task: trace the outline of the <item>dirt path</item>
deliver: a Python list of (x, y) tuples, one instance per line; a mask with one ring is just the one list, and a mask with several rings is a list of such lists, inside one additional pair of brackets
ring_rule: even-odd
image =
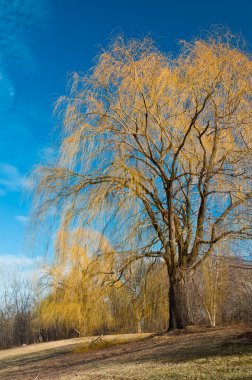
[[(78, 343), (60, 345), (52, 348), (31, 352), (31, 345), (30, 351), (25, 354), (21, 351), (15, 355), (2, 357), (4, 352), (0, 352), (0, 379), (38, 379), (59, 379), (63, 380), (78, 379), (96, 380), (121, 379), (155, 380), (160, 379), (252, 379), (252, 331), (244, 328), (226, 328), (224, 329), (204, 329), (200, 332), (191, 331), (178, 334), (152, 337), (142, 336), (143, 340), (139, 341), (139, 335), (131, 335), (131, 339), (138, 339), (130, 343), (107, 347), (102, 349), (80, 353), (75, 353), (80, 344)], [(108, 340), (112, 341), (118, 337), (110, 336)], [(125, 343), (127, 335), (121, 340)]]

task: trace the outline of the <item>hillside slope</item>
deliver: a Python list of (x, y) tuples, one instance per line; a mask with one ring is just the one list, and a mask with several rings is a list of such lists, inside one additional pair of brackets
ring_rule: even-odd
[(44, 344), (43, 349), (38, 348), (43, 344), (33, 347), (29, 346), (22, 348), (0, 352), (0, 379), (38, 379), (57, 379), (66, 380), (77, 379), (90, 380), (127, 379), (144, 380), (179, 379), (252, 379), (252, 330), (248, 328), (236, 327), (215, 329), (190, 329), (182, 332), (153, 337), (147, 334), (143, 335), (137, 334), (104, 337), (96, 342), (90, 344), (91, 338), (85, 338), (81, 341), (71, 340), (62, 341), (51, 347), (45, 346), (53, 343)]

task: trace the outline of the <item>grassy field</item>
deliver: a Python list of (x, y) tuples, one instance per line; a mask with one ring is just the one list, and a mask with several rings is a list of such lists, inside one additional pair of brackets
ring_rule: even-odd
[(0, 351), (0, 379), (59, 379), (63, 380), (80, 379), (90, 380), (129, 379), (142, 380), (181, 379), (252, 379), (252, 330), (244, 327), (229, 327), (212, 329), (202, 328), (194, 329), (158, 336), (153, 336), (149, 334), (133, 334), (106, 336), (96, 342), (90, 343), (96, 338), (92, 337), (37, 344), (10, 350)]

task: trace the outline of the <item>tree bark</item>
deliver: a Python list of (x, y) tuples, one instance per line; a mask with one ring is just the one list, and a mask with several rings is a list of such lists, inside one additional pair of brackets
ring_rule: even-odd
[(137, 333), (142, 333), (142, 331), (141, 320), (139, 321), (137, 321)]
[(187, 326), (191, 323), (190, 315), (189, 311), (188, 298), (186, 283), (186, 279), (180, 279), (180, 280), (171, 278), (169, 282), (169, 322), (168, 331), (185, 328)]

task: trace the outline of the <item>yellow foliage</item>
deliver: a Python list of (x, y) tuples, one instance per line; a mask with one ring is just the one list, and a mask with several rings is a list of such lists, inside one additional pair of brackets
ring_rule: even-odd
[[(95, 283), (101, 285), (121, 280), (134, 261), (148, 258), (151, 265), (157, 259), (165, 262), (170, 280), (170, 286), (176, 286), (185, 277), (183, 273), (196, 267), (212, 254), (215, 246), (227, 239), (248, 239), (252, 238), (251, 221), (251, 190), (252, 62), (248, 54), (241, 49), (229, 32), (182, 44), (181, 52), (176, 58), (172, 58), (158, 50), (153, 41), (147, 38), (126, 41), (122, 38), (117, 38), (100, 55), (95, 66), (85, 75), (74, 75), (69, 95), (59, 100), (58, 107), (63, 113), (62, 143), (56, 160), (50, 168), (40, 167), (36, 172), (38, 183), (35, 196), (36, 217), (38, 221), (53, 207), (57, 215), (55, 225), (58, 230), (58, 241), (56, 248), (60, 262), (76, 261), (78, 255), (78, 268), (71, 267), (72, 281), (82, 281), (82, 266), (85, 275), (96, 274)], [(99, 286), (94, 288), (88, 298), (100, 299)], [(89, 252), (85, 245), (75, 244), (84, 231)], [(77, 315), (84, 315), (82, 308)]]

